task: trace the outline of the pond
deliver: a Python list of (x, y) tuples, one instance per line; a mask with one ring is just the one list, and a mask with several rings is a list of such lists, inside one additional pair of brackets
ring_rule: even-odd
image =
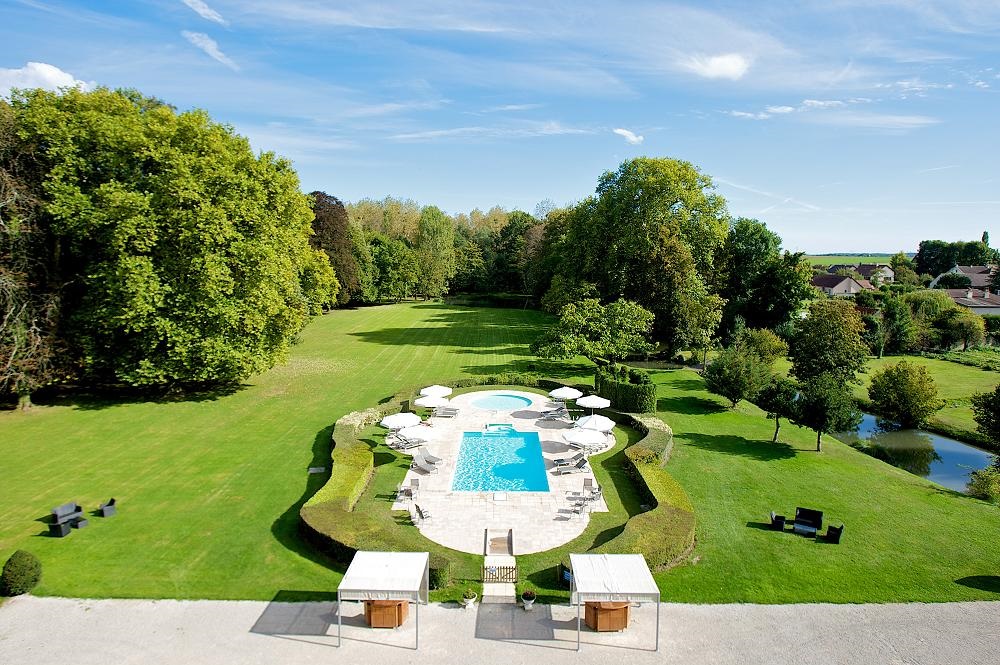
[(864, 441), (875, 449), (875, 456), (903, 469), (951, 489), (964, 492), (971, 472), (989, 466), (992, 460), (992, 454), (968, 444), (938, 434), (916, 429), (882, 429), (874, 415), (864, 414), (862, 422), (857, 431), (836, 434), (837, 438), (849, 444)]

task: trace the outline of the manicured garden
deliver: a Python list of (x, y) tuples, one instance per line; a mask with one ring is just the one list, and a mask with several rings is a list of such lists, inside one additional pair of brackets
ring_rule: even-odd
[[(286, 599), (324, 597), (335, 589), (343, 569), (299, 537), (299, 512), (305, 500), (327, 481), (325, 475), (306, 475), (307, 467), (329, 463), (332, 424), (343, 414), (382, 403), (401, 388), (503, 372), (530, 370), (571, 383), (591, 382), (593, 368), (587, 361), (546, 362), (528, 355), (527, 346), (549, 319), (538, 312), (512, 309), (477, 309), (422, 303), (333, 312), (308, 326), (287, 362), (235, 391), (182, 400), (112, 400), (77, 397), (27, 413), (0, 413), (5, 482), (0, 487), (0, 559), (19, 548), (31, 550), (43, 561), (43, 579), (35, 593), (91, 597), (137, 597)], [(773, 424), (745, 402), (734, 412), (705, 390), (699, 375), (689, 370), (653, 372), (658, 391), (657, 414), (674, 429), (676, 443), (667, 470), (679, 483), (695, 508), (698, 544), (688, 563), (656, 575), (667, 600), (699, 602), (844, 602), (997, 598), (997, 592), (979, 588), (968, 579), (998, 574), (1000, 554), (995, 545), (1000, 517), (997, 507), (951, 492), (829, 440), (815, 453), (813, 433), (784, 425), (781, 444), (770, 443)], [(528, 583), (557, 598), (552, 567), (566, 552), (599, 547), (621, 533), (625, 517), (636, 515), (643, 500), (625, 473), (625, 435), (614, 449), (594, 461), (612, 513), (598, 514), (582, 538), (554, 551), (518, 558)], [(825, 511), (828, 520), (847, 524), (843, 544), (836, 546), (762, 528), (770, 509), (789, 514), (800, 505)], [(109, 519), (92, 518), (90, 526), (64, 539), (42, 537), (49, 508), (73, 499), (92, 509), (112, 495), (119, 500), (119, 515)], [(396, 520), (386, 500), (406, 469), (370, 430), (378, 470), (358, 505), (379, 519)], [(455, 572), (469, 574), (471, 561)]]

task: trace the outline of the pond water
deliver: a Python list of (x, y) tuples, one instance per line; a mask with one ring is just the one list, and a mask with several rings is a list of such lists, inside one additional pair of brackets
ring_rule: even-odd
[(862, 440), (876, 449), (876, 456), (896, 466), (948, 488), (964, 492), (971, 472), (989, 466), (992, 460), (992, 454), (968, 444), (938, 434), (916, 429), (882, 429), (874, 415), (864, 414), (862, 422), (857, 431), (836, 434), (837, 438), (849, 444)]

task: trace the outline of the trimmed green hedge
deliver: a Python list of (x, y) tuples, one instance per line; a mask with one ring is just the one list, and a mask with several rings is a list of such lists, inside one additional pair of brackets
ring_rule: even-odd
[(615, 409), (626, 412), (637, 413), (651, 413), (655, 411), (656, 405), (656, 389), (647, 373), (641, 370), (621, 365), (612, 364), (604, 367), (598, 367), (595, 373), (595, 391), (601, 396), (610, 400)]
[(28, 593), (36, 587), (41, 578), (42, 570), (40, 560), (31, 553), (24, 550), (16, 550), (6, 562), (0, 574), (0, 596), (15, 596)]

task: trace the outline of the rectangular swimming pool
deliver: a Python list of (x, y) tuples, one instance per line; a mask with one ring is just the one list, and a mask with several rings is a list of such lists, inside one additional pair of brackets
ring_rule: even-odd
[(513, 429), (491, 426), (487, 432), (464, 432), (452, 487), (456, 491), (475, 491), (482, 492), (505, 491), (550, 491), (538, 432), (520, 432)]

